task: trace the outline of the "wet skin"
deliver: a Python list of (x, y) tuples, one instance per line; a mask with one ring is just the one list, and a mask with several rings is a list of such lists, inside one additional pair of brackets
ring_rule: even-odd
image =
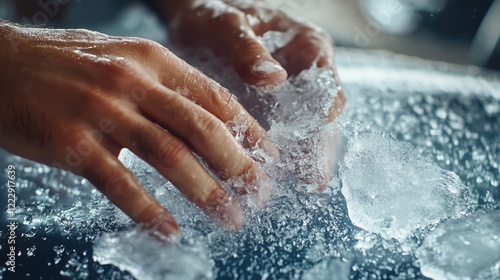
[[(117, 156), (122, 148), (127, 148), (153, 166), (188, 198), (226, 228), (237, 229), (244, 223), (241, 206), (203, 167), (193, 153), (200, 156), (220, 180), (241, 176), (246, 184), (245, 189), (234, 189), (237, 195), (251, 195), (262, 204), (269, 198), (272, 182), (261, 168), (260, 163), (246, 154), (243, 147), (236, 142), (227, 123), (237, 117), (248, 126), (243, 145), (248, 148), (257, 146), (263, 149), (276, 160), (280, 157), (278, 150), (267, 138), (266, 133), (226, 89), (183, 61), (159, 44), (142, 38), (116, 37), (85, 30), (65, 30), (23, 27), (4, 22), (0, 26), (0, 113), (0, 147), (14, 154), (49, 165), (69, 170), (86, 178), (134, 221), (168, 236), (179, 236), (181, 230), (172, 215), (148, 194), (131, 172), (118, 161)], [(236, 71), (244, 82), (254, 86), (275, 86), (314, 63), (321, 67), (328, 67), (336, 78), (331, 40), (319, 29), (294, 20), (260, 2), (250, 4), (237, 1), (159, 1), (158, 6), (175, 43), (193, 46), (202, 46), (228, 53)], [(272, 54), (255, 37), (269, 30), (283, 31), (295, 29), (297, 34), (288, 45)], [(340, 114), (344, 103), (343, 95), (340, 91), (328, 117), (331, 121)]]

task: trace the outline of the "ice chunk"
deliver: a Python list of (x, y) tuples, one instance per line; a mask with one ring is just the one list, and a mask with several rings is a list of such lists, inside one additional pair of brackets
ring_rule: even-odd
[(466, 217), (449, 221), (438, 226), (424, 241), (417, 253), (421, 266), (422, 275), (435, 279), (500, 279), (500, 211), (479, 211), (476, 213)]
[[(274, 91), (265, 93), (274, 97), (275, 103), (273, 110), (270, 115), (271, 131), (275, 134), (280, 134), (290, 140), (298, 141), (303, 140), (317, 133), (326, 123), (327, 116), (334, 103), (334, 99), (338, 92), (338, 86), (332, 74), (329, 70), (320, 68), (313, 68), (302, 72), (296, 77), (290, 79), (282, 86)], [(278, 133), (273, 131), (279, 130)]]
[(210, 259), (208, 251), (203, 244), (194, 244), (190, 247), (179, 244), (165, 244), (157, 240), (146, 231), (136, 228), (125, 232), (104, 234), (98, 240), (94, 246), (94, 260), (102, 264), (113, 264), (122, 270), (126, 270), (138, 279), (209, 279), (213, 277), (212, 272), (213, 263)]
[(442, 220), (451, 217), (458, 217), (467, 211), (470, 206), (474, 204), (477, 199), (453, 172), (447, 171), (421, 157), (410, 144), (397, 141), (380, 133), (362, 132), (352, 138), (341, 171), (342, 193), (345, 197), (347, 204), (349, 216), (353, 224), (365, 230), (379, 234), (384, 238), (389, 239), (394, 238), (400, 241), (407, 239), (417, 229), (421, 229), (438, 223)]
[(267, 119), (270, 124), (269, 137), (280, 147), (283, 166), (289, 171), (296, 174), (305, 186), (312, 190), (317, 189), (324, 175), (330, 172), (331, 166), (329, 162), (334, 156), (337, 130), (334, 123), (328, 123), (327, 118), (329, 111), (334, 105), (334, 99), (338, 92), (338, 86), (331, 72), (326, 69), (314, 68), (302, 72), (296, 77), (290, 79), (281, 87), (271, 92), (265, 93), (274, 97), (275, 105)]

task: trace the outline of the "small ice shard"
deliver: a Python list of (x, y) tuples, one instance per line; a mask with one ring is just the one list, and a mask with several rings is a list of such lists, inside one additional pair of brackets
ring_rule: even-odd
[(448, 221), (438, 226), (432, 233), (427, 236), (422, 245), (417, 251), (417, 255), (421, 265), (421, 271), (424, 276), (435, 279), (500, 279), (500, 211), (479, 211), (467, 217)]
[(94, 246), (94, 250), (93, 259), (103, 265), (111, 264), (116, 266), (122, 270), (128, 271), (130, 274), (138, 279), (209, 279), (213, 278), (212, 268), (214, 263), (211, 260), (207, 249), (203, 244), (195, 243), (189, 246), (185, 246), (180, 244), (164, 244), (152, 237), (147, 231), (136, 228), (129, 231), (114, 233), (108, 233), (101, 236)]
[(410, 144), (400, 142), (382, 134), (370, 132), (361, 132), (350, 139), (350, 144), (341, 169), (342, 191), (347, 203), (349, 217), (353, 224), (367, 231), (379, 234), (386, 239), (395, 239), (403, 241), (412, 235), (416, 229), (422, 229), (437, 224), (444, 219), (462, 215), (477, 202), (477, 197), (464, 185), (456, 174), (442, 169), (437, 164), (427, 161), (418, 154)]

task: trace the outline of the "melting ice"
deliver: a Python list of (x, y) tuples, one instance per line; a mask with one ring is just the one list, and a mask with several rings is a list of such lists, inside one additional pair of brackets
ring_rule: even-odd
[(346, 199), (349, 216), (353, 224), (368, 231), (380, 234), (384, 238), (393, 238), (402, 241), (410, 237), (415, 230), (438, 224), (442, 220), (452, 217), (459, 217), (475, 204), (477, 199), (455, 173), (441, 169), (438, 165), (425, 159), (415, 151), (411, 144), (400, 142), (385, 135), (374, 133), (361, 132), (351, 138), (340, 176), (342, 181), (342, 193)]
[(498, 279), (500, 276), (500, 213), (497, 211), (478, 211), (478, 212), (463, 218), (448, 221), (438, 226), (424, 241), (422, 245), (417, 252), (423, 275), (435, 279)]
[(178, 244), (165, 244), (157, 240), (147, 232), (137, 228), (130, 231), (106, 234), (97, 241), (95, 245), (94, 259), (102, 264), (112, 264), (129, 272), (138, 279), (200, 279), (213, 277), (212, 269), (213, 263), (209, 257), (208, 250), (204, 244), (191, 244), (191, 246), (181, 246)]

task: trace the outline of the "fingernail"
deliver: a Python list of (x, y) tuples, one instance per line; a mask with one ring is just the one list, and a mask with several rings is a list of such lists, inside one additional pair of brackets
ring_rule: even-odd
[(278, 148), (276, 144), (275, 144), (267, 138), (265, 138), (261, 140), (259, 144), (260, 148), (264, 150), (266, 154), (270, 157), (272, 161), (271, 163), (275, 163), (279, 161), (280, 159), (280, 153)]
[(179, 227), (176, 223), (170, 220), (166, 220), (162, 222), (156, 227), (156, 231), (164, 236), (168, 241), (175, 242), (180, 241), (181, 237), (181, 235)]
[(281, 65), (269, 60), (263, 60), (258, 62), (254, 65), (254, 66), (252, 70), (253, 73), (261, 76), (269, 75), (277, 72), (284, 71), (286, 70), (281, 66)]
[(240, 229), (243, 225), (244, 221), (244, 216), (243, 211), (239, 205), (235, 200), (231, 198), (227, 201), (221, 204), (217, 208), (216, 212), (219, 213), (214, 213), (217, 219), (223, 227), (229, 230), (236, 230)]

